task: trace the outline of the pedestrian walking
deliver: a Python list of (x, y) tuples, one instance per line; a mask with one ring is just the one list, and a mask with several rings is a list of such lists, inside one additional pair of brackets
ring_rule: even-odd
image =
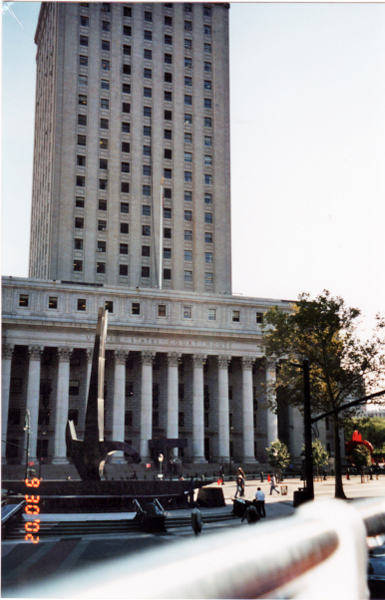
[(259, 516), (264, 518), (266, 517), (265, 506), (265, 495), (263, 491), (262, 491), (260, 487), (258, 487), (255, 496), (255, 503)]
[(270, 494), (271, 496), (274, 489), (279, 495), (280, 493), (280, 492), (277, 488), (277, 482), (275, 474), (271, 477), (270, 488)]
[(198, 503), (197, 502), (195, 506), (191, 512), (191, 525), (195, 535), (199, 535), (202, 529), (202, 514)]
[(239, 493), (239, 495), (241, 498), (244, 494), (244, 480), (241, 474), (238, 471), (236, 478), (236, 487), (235, 498), (237, 498)]

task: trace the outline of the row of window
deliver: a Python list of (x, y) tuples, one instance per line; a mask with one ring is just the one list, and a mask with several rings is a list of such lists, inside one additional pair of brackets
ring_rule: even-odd
[[(141, 315), (141, 304), (138, 302), (131, 302), (131, 315), (136, 316)], [(19, 294), (19, 307), (29, 307), (29, 294)], [(183, 306), (182, 311), (182, 315), (184, 319), (191, 319), (193, 315), (192, 306)], [(48, 309), (58, 309), (58, 297), (54, 296), (49, 296), (48, 301)], [(163, 304), (158, 304), (157, 309), (157, 315), (161, 317), (167, 317), (167, 305)], [(77, 301), (77, 311), (86, 311), (87, 302), (86, 299), (80, 298)], [(207, 311), (208, 320), (216, 320), (217, 314), (217, 309), (213, 308), (209, 308)], [(233, 308), (232, 313), (232, 322), (240, 322), (241, 311)], [(112, 313), (114, 312), (114, 301), (105, 301), (105, 309)], [(260, 325), (263, 321), (263, 312), (256, 311), (255, 316), (255, 322)]]
[[(85, 196), (76, 196), (75, 205), (78, 208), (85, 208)], [(98, 209), (102, 211), (107, 211), (107, 199), (99, 199)], [(128, 202), (120, 202), (120, 212), (127, 214), (129, 213), (129, 206)], [(184, 195), (184, 200), (187, 202), (192, 202), (192, 191), (188, 190), (185, 190)], [(212, 194), (208, 193), (204, 193), (204, 200), (205, 204), (212, 205)], [(164, 188), (164, 198), (172, 200), (172, 190), (169, 188)], [(208, 216), (212, 213), (205, 213), (205, 223), (212, 223), (212, 217)], [(165, 207), (164, 212), (164, 218), (171, 218), (169, 211), (169, 208)], [(185, 220), (192, 220), (192, 213), (190, 218), (191, 211), (186, 211), (185, 216)], [(143, 212), (150, 210), (144, 207), (149, 205), (143, 205), (142, 212), (143, 216), (151, 216)], [(143, 172), (144, 176), (147, 172), (144, 168)], [(106, 168), (107, 170), (107, 166), (105, 167), (100, 166), (101, 169)], [(101, 163), (105, 159), (100, 159)]]
[[(87, 126), (87, 115), (83, 114), (78, 114), (78, 125), (83, 126)], [(109, 119), (105, 118), (100, 118), (100, 129), (109, 130)], [(169, 121), (173, 121), (172, 111), (168, 110), (164, 110), (164, 120)], [(210, 128), (212, 127), (212, 117), (204, 117), (204, 126)], [(122, 133), (130, 133), (130, 123), (122, 123)], [(184, 124), (192, 124), (192, 115), (188, 114), (184, 114)], [(151, 117), (152, 115), (151, 107), (144, 107), (143, 114), (147, 117)], [(130, 104), (126, 103), (122, 103), (125, 108), (123, 112), (128, 113), (130, 112)], [(86, 145), (85, 141), (79, 145)]]
[[(111, 22), (107, 20), (102, 20), (101, 27), (102, 32), (111, 32)], [(80, 27), (89, 27), (89, 18), (84, 15), (80, 15)], [(123, 25), (123, 35), (127, 37), (131, 37), (132, 30), (131, 26), (127, 25)], [(184, 20), (184, 31), (193, 31), (193, 23), (189, 20)], [(171, 16), (166, 15), (164, 18), (164, 25), (167, 27), (172, 27), (173, 23), (173, 20)], [(204, 35), (211, 36), (212, 32), (211, 26), (205, 23), (204, 22), (203, 29)], [(152, 22), (152, 13), (150, 12), (145, 12), (144, 19), (145, 22), (148, 23)], [(80, 39), (87, 40), (87, 42), (83, 41), (83, 45), (88, 46), (88, 37), (81, 34)], [(150, 17), (150, 18), (146, 18), (146, 15)]]
[[(84, 217), (75, 217), (75, 229), (84, 229)], [(151, 205), (142, 205), (142, 216), (151, 216)], [(98, 220), (98, 231), (107, 231), (107, 221), (103, 220)], [(193, 221), (193, 214), (191, 210), (184, 210), (184, 221)], [(204, 218), (204, 224), (213, 224), (213, 217), (212, 213), (205, 213)], [(142, 225), (142, 235), (147, 236), (151, 235), (151, 225)], [(129, 209), (128, 203), (121, 203), (121, 212), (128, 215)], [(164, 207), (164, 214), (166, 219), (171, 219), (171, 209)], [(170, 228), (164, 228), (164, 237), (170, 239), (172, 236)], [(99, 201), (99, 206), (103, 206), (103, 210), (106, 210), (106, 205), (103, 200)], [(77, 206), (81, 208), (82, 199), (78, 196), (79, 200)], [(123, 232), (128, 234), (128, 229), (127, 232)]]
[[(111, 2), (101, 2), (101, 11), (104, 13), (111, 13)], [(131, 7), (123, 6), (123, 16), (130, 18), (132, 17), (132, 11)], [(192, 13), (193, 9), (193, 3), (184, 3), (184, 12), (188, 13)], [(152, 22), (152, 12), (145, 9), (144, 16), (144, 20), (148, 22)], [(212, 11), (211, 7), (204, 6), (204, 17), (209, 18), (211, 17)], [(165, 9), (173, 9), (173, 4), (171, 3), (165, 3)], [(80, 3), (81, 7), (85, 8), (89, 8), (89, 3), (82, 2)]]

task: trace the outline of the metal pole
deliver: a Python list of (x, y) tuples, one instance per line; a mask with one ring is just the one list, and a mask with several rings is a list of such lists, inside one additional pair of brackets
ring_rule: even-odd
[(307, 494), (307, 500), (314, 500), (313, 464), (312, 447), (311, 416), (310, 393), (310, 379), (309, 374), (310, 368), (308, 359), (304, 359), (302, 364), (304, 380), (304, 427), (305, 449), (305, 475)]
[(29, 446), (30, 426), (30, 414), (29, 410), (26, 410), (25, 422), (25, 426), (24, 429), (26, 432), (26, 463), (25, 478), (28, 478), (29, 455)]

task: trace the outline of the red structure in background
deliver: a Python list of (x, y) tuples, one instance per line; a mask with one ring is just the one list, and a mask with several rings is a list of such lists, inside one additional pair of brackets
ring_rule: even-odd
[(361, 435), (358, 430), (355, 430), (352, 435), (352, 439), (345, 443), (345, 451), (347, 456), (351, 455), (357, 446), (363, 445), (370, 451), (373, 463), (373, 447), (371, 443), (367, 440), (363, 440)]

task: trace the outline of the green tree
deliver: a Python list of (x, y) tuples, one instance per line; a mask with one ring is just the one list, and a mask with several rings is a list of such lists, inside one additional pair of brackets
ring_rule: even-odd
[[(286, 313), (273, 306), (264, 316), (263, 331), (265, 354), (267, 358), (274, 359), (281, 364), (275, 385), (286, 402), (303, 409), (303, 377), (300, 369), (293, 367), (290, 363), (301, 363), (305, 357), (310, 363), (311, 404), (313, 414), (320, 414), (340, 407), (353, 399), (357, 399), (369, 393), (378, 385), (385, 373), (385, 320), (377, 316), (377, 324), (372, 339), (362, 342), (357, 335), (357, 320), (361, 312), (357, 309), (347, 307), (340, 297), (331, 297), (328, 291), (324, 292), (312, 301), (308, 294), (301, 294), (298, 301), (292, 305), (292, 313)], [(335, 497), (345, 498), (342, 482), (340, 441), (339, 432), (344, 417), (341, 413), (333, 416), (334, 451), (335, 459)], [(269, 402), (272, 409), (276, 408), (275, 394)]]
[(364, 480), (364, 468), (371, 465), (371, 454), (368, 448), (363, 445), (358, 445), (354, 450), (351, 457), (352, 463), (361, 473), (361, 482), (365, 481)]
[(276, 440), (266, 449), (268, 456), (268, 461), (270, 465), (274, 471), (279, 477), (280, 480), (282, 476), (282, 470), (287, 467), (290, 461), (290, 454), (287, 447), (282, 441)]
[[(312, 448), (313, 464), (317, 471), (317, 480), (319, 477), (319, 467), (328, 464), (329, 460), (329, 454), (323, 446), (319, 439), (312, 442)], [(303, 445), (303, 451), (305, 448)]]
[(366, 417), (354, 418), (348, 420), (345, 425), (345, 440), (347, 441), (351, 438), (354, 431), (357, 430), (361, 433), (363, 439), (368, 441), (373, 445), (374, 453), (377, 454), (381, 454), (385, 452), (385, 419), (380, 417)]

